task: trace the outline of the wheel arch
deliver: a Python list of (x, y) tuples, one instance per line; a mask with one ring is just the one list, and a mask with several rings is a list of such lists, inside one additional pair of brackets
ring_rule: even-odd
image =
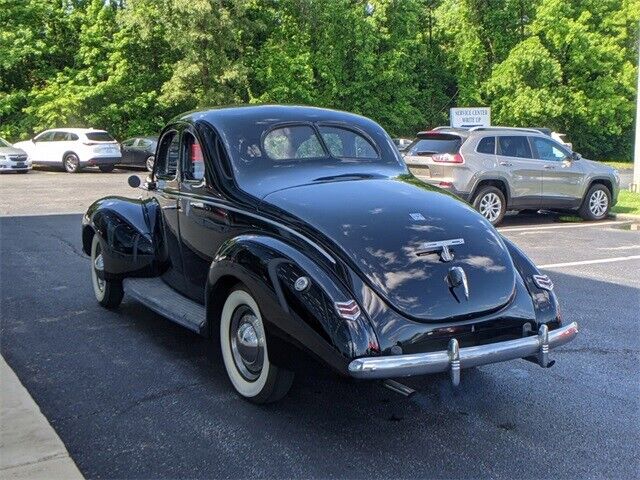
[(471, 194), (469, 198), (469, 202), (473, 203), (477, 194), (478, 194), (483, 187), (488, 186), (493, 186), (499, 189), (503, 194), (507, 203), (507, 207), (510, 203), (511, 197), (510, 193), (510, 189), (508, 183), (505, 179), (497, 177), (493, 177), (489, 178), (483, 178), (479, 180), (473, 189)]
[(590, 180), (585, 191), (584, 196), (585, 198), (591, 188), (595, 185), (600, 184), (604, 186), (608, 189), (612, 198), (614, 193), (613, 186), (613, 182), (609, 179), (605, 177), (595, 177)]
[(75, 155), (78, 159), (80, 162), (80, 156), (73, 150), (66, 150), (62, 155), (61, 161), (65, 161), (64, 160), (67, 156), (71, 154)]
[[(276, 339), (280, 344), (281, 363), (286, 362), (290, 349), (284, 344), (291, 344), (316, 355), (340, 373), (347, 373), (348, 359), (370, 354), (379, 347), (377, 338), (367, 317), (362, 313), (357, 320), (347, 321), (338, 317), (333, 303), (354, 299), (339, 282), (302, 251), (279, 239), (268, 236), (244, 235), (230, 239), (221, 246), (210, 267), (205, 289), (206, 325), (204, 332), (215, 333), (228, 292), (238, 283), (244, 284), (260, 306), (265, 321), (271, 330), (268, 334), (270, 345)], [(309, 277), (309, 286), (300, 292), (293, 287), (295, 280), (302, 276)]]

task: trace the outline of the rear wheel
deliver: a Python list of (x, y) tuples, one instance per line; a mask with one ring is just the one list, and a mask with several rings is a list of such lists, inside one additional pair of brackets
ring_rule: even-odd
[(66, 172), (71, 173), (76, 173), (80, 171), (80, 162), (78, 157), (76, 154), (70, 153), (65, 156), (63, 160), (63, 166)]
[(611, 194), (608, 188), (601, 184), (594, 184), (588, 191), (579, 210), (579, 213), (582, 218), (586, 220), (600, 220), (606, 218), (610, 210), (611, 198)]
[(104, 271), (104, 263), (101, 243), (98, 235), (94, 235), (92, 240), (91, 257), (91, 265), (92, 283), (96, 299), (104, 308), (116, 308), (121, 302), (124, 294), (121, 282), (107, 280), (100, 278), (100, 273)]
[(289, 371), (278, 367), (269, 361), (267, 340), (264, 323), (258, 305), (250, 293), (242, 287), (236, 287), (228, 296), (223, 307), (220, 324), (220, 341), (223, 360), (228, 376), (236, 391), (244, 398), (255, 403), (267, 403), (279, 400), (286, 395), (290, 388), (293, 380), (293, 373)]
[(149, 156), (146, 160), (145, 165), (146, 163), (146, 167), (149, 172), (152, 172), (154, 164), (155, 159), (154, 156)]
[(506, 201), (504, 195), (501, 190), (493, 186), (487, 186), (480, 189), (480, 190), (474, 199), (473, 205), (476, 210), (485, 217), (488, 221), (494, 225), (498, 225), (502, 220), (506, 211)]
[(99, 170), (104, 173), (108, 173), (113, 171), (115, 167), (115, 165), (99, 165)]

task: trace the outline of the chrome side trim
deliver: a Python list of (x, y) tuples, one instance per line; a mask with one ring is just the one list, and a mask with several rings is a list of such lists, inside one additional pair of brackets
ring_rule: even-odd
[(426, 353), (388, 356), (382, 357), (364, 357), (351, 361), (348, 367), (349, 373), (352, 377), (366, 379), (380, 379), (429, 374), (450, 371), (451, 379), (454, 386), (459, 383), (461, 369), (487, 364), (496, 363), (526, 357), (537, 357), (538, 363), (543, 367), (550, 366), (549, 355), (549, 350), (563, 345), (574, 339), (578, 332), (578, 324), (574, 322), (564, 327), (549, 331), (547, 325), (541, 325), (537, 335), (530, 336), (512, 340), (479, 346), (460, 348), (456, 339), (451, 339), (448, 350)]

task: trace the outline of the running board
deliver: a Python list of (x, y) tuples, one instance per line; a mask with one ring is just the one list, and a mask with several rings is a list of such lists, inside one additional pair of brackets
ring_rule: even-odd
[(151, 278), (127, 278), (123, 280), (123, 286), (126, 293), (155, 312), (197, 333), (202, 333), (205, 326), (205, 307), (179, 293), (169, 286), (159, 277)]

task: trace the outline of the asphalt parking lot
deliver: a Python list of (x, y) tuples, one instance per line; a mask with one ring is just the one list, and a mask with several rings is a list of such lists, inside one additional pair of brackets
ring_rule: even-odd
[(118, 311), (100, 309), (94, 299), (89, 278), (89, 259), (80, 251), (80, 214), (94, 200), (106, 194), (138, 195), (125, 184), (129, 172), (64, 174), (52, 171), (35, 171), (28, 174), (0, 176), (0, 289), (2, 354), (38, 404), (87, 478), (246, 478), (250, 477), (447, 478), (636, 478), (640, 469), (640, 385), (638, 374), (640, 354), (640, 234), (630, 222), (611, 220), (598, 223), (562, 224), (552, 215), (510, 215), (500, 229), (546, 270), (555, 284), (565, 321), (578, 321), (582, 331), (576, 341), (551, 354), (558, 363), (548, 371), (522, 360), (463, 372), (460, 389), (451, 390), (446, 376), (427, 377), (405, 382), (418, 391), (407, 399), (376, 384), (343, 381), (310, 361), (286, 398), (276, 405), (254, 406), (234, 395), (213, 344), (167, 321), (127, 297)]

